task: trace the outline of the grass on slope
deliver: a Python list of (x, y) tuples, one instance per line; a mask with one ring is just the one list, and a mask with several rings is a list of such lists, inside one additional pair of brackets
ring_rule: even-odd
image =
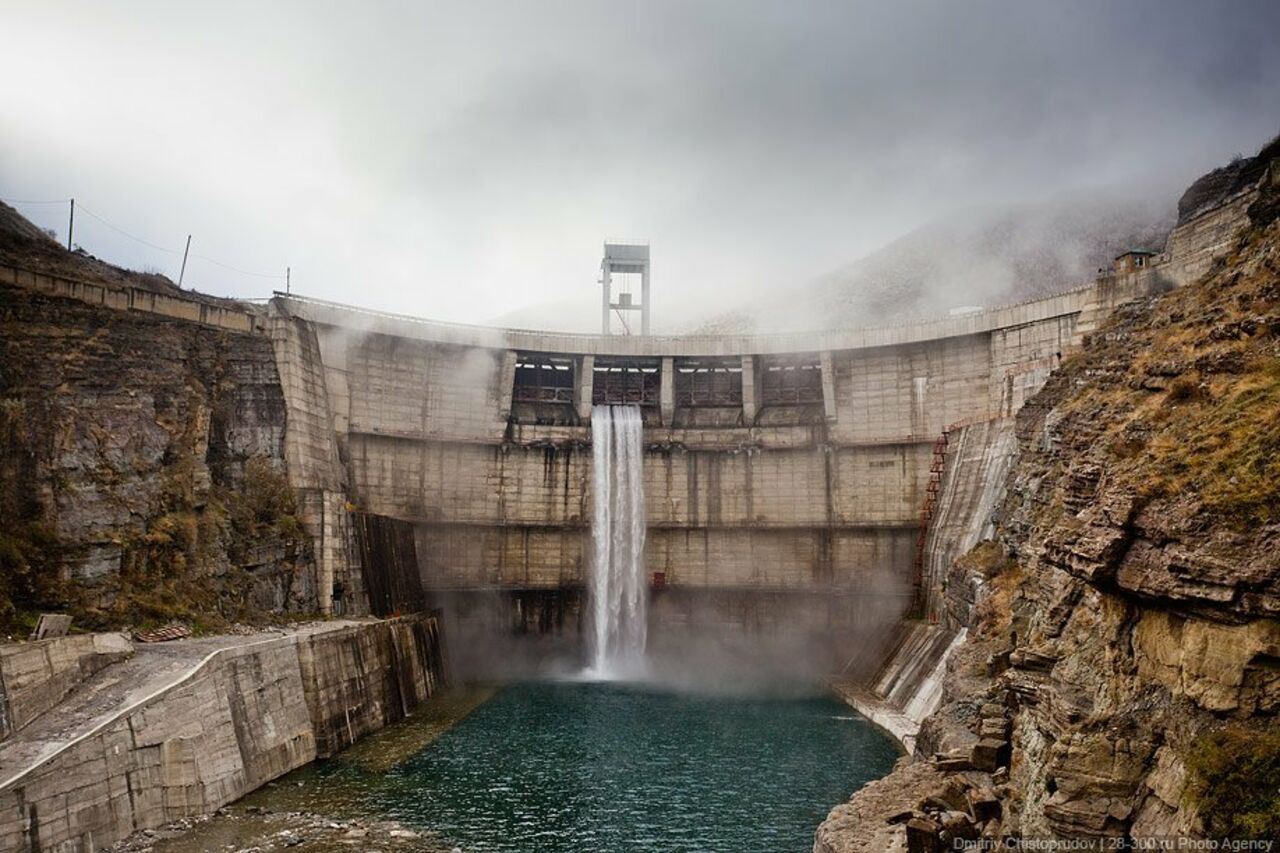
[[(1086, 423), (1105, 424), (1103, 436), (1107, 468), (1114, 484), (1126, 485), (1149, 501), (1192, 495), (1206, 515), (1237, 528), (1280, 522), (1280, 222), (1248, 233), (1230, 256), (1201, 282), (1175, 291), (1152, 303), (1149, 317), (1136, 324), (1130, 338), (1102, 345), (1108, 365), (1082, 386), (1068, 407)], [(1077, 366), (1097, 367), (1087, 352), (1076, 356)]]

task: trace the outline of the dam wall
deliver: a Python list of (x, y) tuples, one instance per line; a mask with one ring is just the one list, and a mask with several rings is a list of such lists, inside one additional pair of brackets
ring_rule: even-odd
[[(83, 713), (71, 712), (67, 720), (36, 721), (0, 752), (0, 850), (29, 852), (54, 850), (92, 853), (138, 830), (158, 827), (179, 818), (209, 813), (316, 757), (329, 755), (412, 712), (438, 689), (445, 677), (439, 627), (435, 615), (423, 614), (389, 621), (329, 623), (264, 640), (249, 640), (219, 648), (160, 688), (126, 705), (110, 707), (105, 715), (88, 700)], [(90, 683), (99, 690), (110, 690), (111, 678)]]
[[(818, 352), (770, 353), (770, 339), (750, 342), (732, 358), (664, 355), (660, 338), (647, 343), (654, 356), (591, 354), (615, 342), (590, 339), (552, 350), (562, 340), (520, 340), (521, 349), (500, 349), (384, 333), (378, 324), (358, 332), (336, 323), (362, 321), (302, 300), (280, 300), (277, 309), (314, 324), (330, 390), (331, 421), (348, 471), (351, 500), (362, 511), (413, 523), (423, 583), (427, 590), (551, 590), (583, 586), (590, 513), (590, 430), (583, 413), (594, 403), (640, 399), (645, 419), (645, 497), (649, 521), (647, 569), (655, 588), (779, 591), (813, 594), (836, 590), (886, 598), (889, 611), (903, 611), (914, 594), (910, 574), (934, 440), (949, 423), (1015, 410), (1079, 337), (1075, 327), (1086, 293), (1004, 313), (1027, 322), (976, 333), (969, 317), (952, 324), (953, 337)], [(556, 387), (520, 385), (516, 374), (543, 358), (564, 371), (562, 402), (532, 403), (529, 398), (553, 398)], [(681, 387), (686, 376), (718, 381), (721, 394), (705, 404)], [(617, 376), (635, 383), (634, 394), (613, 396)], [(676, 352), (692, 344), (669, 342)]]
[(765, 638), (769, 652), (801, 651), (819, 672), (838, 668), (853, 645), (891, 642), (893, 624), (917, 600), (919, 581), (913, 569), (935, 441), (951, 423), (986, 421), (1017, 410), (1080, 338), (1079, 320), (1096, 296), (1087, 288), (1032, 303), (910, 326), (804, 336), (733, 338), (612, 338), (489, 330), (389, 317), (297, 297), (278, 297), (271, 305), (278, 324), (314, 332), (316, 348), (294, 347), (289, 357), (312, 361), (304, 408), (311, 412), (321, 384), (349, 499), (358, 512), (411, 524), (421, 584), (427, 598), (467, 625), (449, 624), (463, 650), (512, 628), (522, 637), (560, 637), (557, 653), (571, 656), (580, 645), (582, 592), (588, 572), (591, 493), (590, 406), (602, 403), (639, 404), (645, 425), (644, 483), (648, 522), (646, 569), (652, 588), (652, 647), (682, 654), (697, 642), (715, 646), (744, 633)]

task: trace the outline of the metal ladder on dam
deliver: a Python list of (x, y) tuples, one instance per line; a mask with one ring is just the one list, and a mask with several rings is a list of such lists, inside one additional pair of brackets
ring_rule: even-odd
[[(923, 618), (925, 601), (924, 576), (926, 549), (931, 521), (937, 511), (945, 465), (950, 433), (956, 424), (945, 427), (933, 444), (932, 456), (925, 496), (920, 515), (920, 523), (917, 538), (913, 573), (914, 595), (914, 607), (918, 617)], [(930, 615), (931, 621), (936, 621), (936, 613)]]

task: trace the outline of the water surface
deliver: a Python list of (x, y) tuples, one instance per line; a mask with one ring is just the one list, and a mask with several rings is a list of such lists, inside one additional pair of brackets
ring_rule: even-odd
[(434, 836), (468, 851), (804, 851), (811, 849), (814, 829), (830, 809), (867, 781), (885, 775), (898, 755), (894, 742), (831, 697), (761, 698), (690, 696), (613, 683), (522, 683), (507, 687), (424, 750), (392, 769), (374, 774), (337, 760), (321, 766), (314, 787), (347, 786), (365, 810), (430, 832)]

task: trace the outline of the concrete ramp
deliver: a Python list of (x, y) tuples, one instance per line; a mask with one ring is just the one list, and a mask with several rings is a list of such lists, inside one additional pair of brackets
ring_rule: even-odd
[(444, 679), (439, 628), (432, 613), (391, 620), (334, 621), (244, 637), (219, 637), (151, 646), (93, 676), (63, 702), (0, 746), (0, 850), (98, 850), (140, 829), (156, 827), (182, 817), (208, 813), (316, 757), (332, 753), (411, 712), (434, 693)]

